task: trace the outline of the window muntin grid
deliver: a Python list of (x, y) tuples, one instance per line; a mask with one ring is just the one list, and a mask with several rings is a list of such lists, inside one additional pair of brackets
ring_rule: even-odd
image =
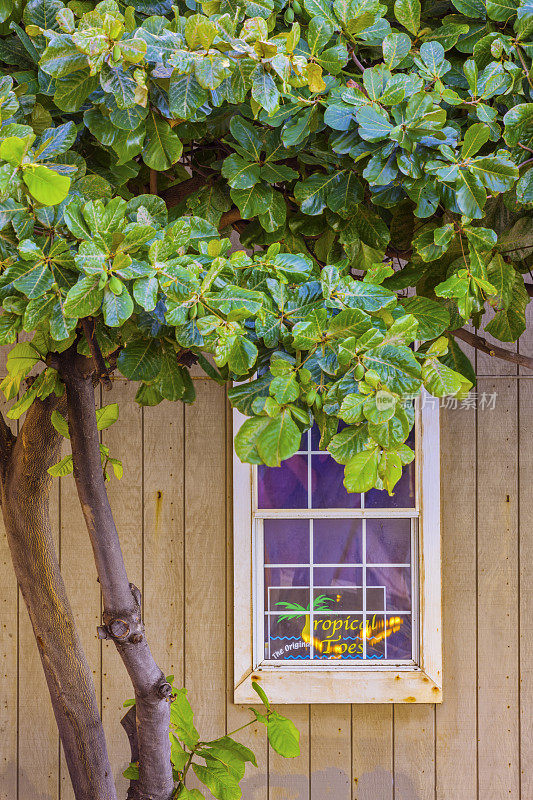
[[(257, 664), (332, 666), (411, 664), (418, 659), (417, 611), (418, 589), (416, 568), (417, 520), (415, 468), (407, 469), (395, 498), (374, 490), (364, 495), (349, 495), (342, 485), (342, 467), (319, 448), (315, 429), (304, 435), (296, 469), (292, 468), (292, 484), (287, 483), (291, 472), (271, 478), (271, 473), (284, 468), (255, 467), (254, 505), (256, 553), (255, 639)], [(334, 499), (328, 507), (316, 497)], [(326, 488), (317, 494), (318, 483), (324, 483)], [(351, 525), (351, 542), (345, 536)], [(287, 505), (282, 508), (277, 496)], [(408, 444), (414, 447), (414, 436)]]

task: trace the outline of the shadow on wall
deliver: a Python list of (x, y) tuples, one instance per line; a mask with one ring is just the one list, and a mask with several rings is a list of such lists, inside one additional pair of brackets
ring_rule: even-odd
[[(391, 772), (378, 768), (370, 772), (366, 772), (354, 780), (354, 793), (350, 800), (391, 800), (393, 789), (393, 777)], [(350, 783), (350, 778), (344, 771), (333, 768), (312, 772), (311, 800), (339, 800), (347, 797), (347, 789)], [(309, 800), (309, 780), (307, 775), (284, 776), (270, 773), (269, 782), (270, 788), (284, 788), (284, 800)], [(241, 785), (243, 800), (253, 800), (264, 796), (265, 776), (258, 775), (244, 781)], [(396, 777), (395, 800), (420, 800), (412, 781), (408, 776), (400, 774)]]

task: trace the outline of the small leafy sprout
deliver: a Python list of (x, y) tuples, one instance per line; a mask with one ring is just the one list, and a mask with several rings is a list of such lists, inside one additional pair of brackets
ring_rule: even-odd
[[(189, 789), (186, 785), (187, 777), (191, 769), (211, 794), (220, 800), (227, 798), (238, 798), (242, 795), (238, 784), (243, 779), (247, 762), (257, 767), (257, 761), (252, 751), (232, 737), (239, 731), (258, 722), (266, 726), (268, 739), (274, 750), (283, 757), (290, 758), (299, 756), (299, 732), (291, 721), (272, 709), (266, 694), (256, 680), (252, 684), (264, 707), (264, 714), (250, 708), (254, 716), (249, 722), (231, 733), (210, 741), (202, 741), (194, 723), (193, 711), (188, 700), (186, 690), (173, 688), (170, 713), (170, 732), (171, 758), (175, 783), (173, 798), (181, 800), (203, 800), (204, 796), (198, 789)], [(131, 763), (122, 775), (131, 781), (139, 778), (139, 763)], [(123, 707), (135, 705), (135, 700), (126, 700)], [(173, 685), (174, 676), (167, 676), (167, 681)]]

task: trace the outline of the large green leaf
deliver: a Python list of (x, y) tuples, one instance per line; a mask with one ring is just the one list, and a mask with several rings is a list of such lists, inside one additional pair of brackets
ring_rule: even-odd
[(273, 712), (268, 716), (267, 729), (267, 733), (269, 742), (274, 750), (285, 758), (290, 758), (300, 756), (300, 747), (299, 742), (300, 734), (296, 727), (292, 721), (282, 716), (277, 712)]
[(422, 341), (430, 340), (439, 336), (446, 330), (450, 323), (450, 317), (446, 308), (442, 305), (424, 297), (413, 297), (407, 299), (402, 302), (404, 309), (416, 319), (418, 323), (416, 338)]
[(355, 455), (346, 465), (345, 472), (344, 485), (349, 492), (355, 492), (362, 493), (367, 491), (373, 487), (377, 480), (377, 474), (379, 454), (376, 448), (371, 450), (363, 450)]
[(177, 135), (166, 121), (151, 113), (146, 121), (146, 140), (142, 154), (144, 162), (152, 169), (159, 171), (163, 171), (168, 169), (179, 160), (183, 151), (183, 146)]
[(420, 23), (421, 5), (419, 0), (395, 0), (394, 7), (394, 13), (396, 18), (408, 31), (414, 35), (416, 35), (420, 27)]
[(71, 181), (69, 177), (60, 174), (42, 165), (30, 165), (23, 171), (23, 179), (33, 197), (41, 203), (45, 205), (56, 205), (62, 202), (66, 197), (69, 191)]
[(156, 340), (150, 339), (145, 339), (141, 340), (134, 340), (128, 343), (124, 349), (119, 353), (118, 360), (118, 366), (123, 375), (131, 380), (138, 380), (149, 381), (155, 379), (161, 370), (162, 360), (161, 349), (159, 344)]
[(418, 392), (421, 384), (421, 367), (409, 348), (403, 346), (383, 345), (368, 351), (363, 355), (364, 364), (367, 369), (371, 369), (378, 373), (382, 382), (393, 392), (401, 394), (405, 393), (409, 394)]

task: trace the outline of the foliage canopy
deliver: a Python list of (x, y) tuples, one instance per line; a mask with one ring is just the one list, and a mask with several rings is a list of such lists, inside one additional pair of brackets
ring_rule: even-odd
[[(13, 343), (22, 331), (34, 334), (31, 342), (14, 346), (2, 387), (9, 400), (19, 396), (8, 415), (18, 418), (35, 398), (63, 390), (51, 356), (79, 339), (78, 350), (89, 355), (92, 334), (109, 366), (138, 384), (137, 401), (142, 404), (195, 399), (188, 368), (193, 357), (214, 380), (241, 382), (229, 392), (232, 403), (249, 417), (236, 440), (241, 459), (275, 466), (298, 450), (301, 433), (316, 420), (322, 432), (322, 443), (345, 468), (347, 489), (392, 488), (413, 454), (405, 442), (414, 421), (411, 400), (424, 388), (436, 396), (466, 393), (474, 380), (471, 366), (451, 333), (470, 319), (479, 327), (488, 308), (496, 310), (484, 330), (505, 343), (523, 333), (528, 295), (522, 278), (532, 263), (533, 154), (533, 6), (529, 0), (458, 0), (420, 4), (419, 0), (210, 0), (204, 1), (140, 0), (136, 3), (45, 0), (0, 0), (1, 123), (0, 134), (0, 301), (0, 344)], [(246, 250), (231, 252), (228, 223), (233, 223)], [(21, 382), (41, 361), (47, 366), (21, 395)]]

